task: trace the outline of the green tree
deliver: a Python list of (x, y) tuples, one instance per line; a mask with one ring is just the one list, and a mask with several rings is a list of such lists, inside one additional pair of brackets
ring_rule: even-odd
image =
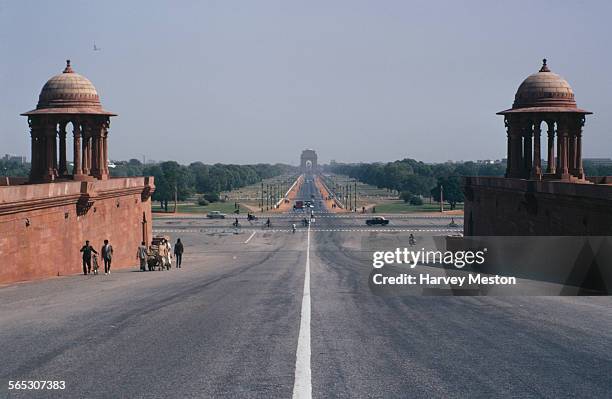
[(440, 202), (440, 187), (443, 186), (443, 197), (444, 201), (448, 202), (451, 208), (451, 209), (455, 209), (458, 202), (463, 202), (464, 198), (463, 193), (461, 188), (461, 184), (460, 177), (456, 176), (450, 176), (448, 177), (442, 177), (438, 178), (438, 182), (436, 186), (431, 190), (431, 196), (436, 202)]
[(220, 197), (218, 193), (206, 193), (208, 194), (204, 194), (203, 197), (206, 201), (211, 202), (209, 203), (218, 202), (220, 199)]
[(418, 206), (423, 205), (423, 200), (420, 196), (412, 195), (409, 200), (409, 203), (412, 205)]
[(154, 176), (155, 180), (156, 189), (153, 195), (153, 200), (159, 201), (163, 208), (168, 212), (168, 201), (174, 201), (175, 195), (179, 201), (183, 201), (191, 195), (193, 184), (193, 177), (187, 167), (180, 165), (174, 161), (167, 161), (160, 164), (147, 167), (144, 170), (145, 175), (150, 175)]
[(22, 163), (14, 161), (10, 161), (0, 160), (0, 176), (17, 177), (28, 177), (30, 170), (30, 163)]

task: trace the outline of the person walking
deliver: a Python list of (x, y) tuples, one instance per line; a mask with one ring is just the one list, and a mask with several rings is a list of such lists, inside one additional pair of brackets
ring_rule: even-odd
[(86, 240), (85, 245), (79, 250), (82, 254), (82, 259), (83, 271), (84, 275), (86, 275), (91, 272), (91, 267), (92, 253), (98, 254), (94, 248), (90, 244), (89, 240)]
[(181, 268), (182, 259), (182, 255), (184, 251), (183, 243), (182, 243), (180, 238), (178, 238), (175, 244), (174, 248), (174, 252), (176, 260), (176, 268)]
[(111, 270), (111, 265), (113, 252), (113, 248), (111, 244), (110, 245), (109, 240), (105, 239), (104, 244), (101, 250), (101, 254), (104, 262), (105, 274), (110, 274)]
[(158, 252), (161, 263), (161, 267), (160, 270), (164, 270), (167, 266), (167, 258), (168, 254), (167, 251), (167, 247), (165, 244), (165, 239), (162, 239), (159, 244), (158, 247)]
[(172, 263), (172, 256), (173, 254), (172, 247), (169, 241), (168, 240), (164, 240), (165, 242), (167, 257), (166, 262), (167, 260), (167, 265), (168, 271), (171, 267)]
[(139, 259), (140, 263), (140, 270), (142, 271), (146, 271), (147, 261), (147, 249), (146, 245), (144, 241), (142, 241), (140, 246), (138, 247), (137, 252), (137, 259)]

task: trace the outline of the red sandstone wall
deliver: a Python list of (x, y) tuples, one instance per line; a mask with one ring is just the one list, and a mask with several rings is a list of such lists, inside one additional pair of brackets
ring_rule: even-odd
[(490, 178), (466, 178), (464, 189), (466, 199), (464, 207), (464, 235), (481, 236), (497, 235), (502, 236), (537, 235), (546, 236), (589, 236), (593, 235), (612, 236), (612, 186), (604, 185), (591, 185), (564, 183), (539, 183), (531, 190), (527, 190), (527, 183), (514, 179)]
[[(109, 239), (114, 248), (113, 268), (135, 267), (137, 263), (136, 258), (136, 250), (143, 237), (143, 213), (148, 221), (145, 232), (150, 241), (151, 235), (151, 198), (142, 201), (140, 188), (144, 189), (143, 178), (131, 178), (87, 183), (93, 186), (97, 197), (88, 212), (83, 215), (77, 215), (75, 187), (80, 187), (80, 182), (71, 182), (0, 188), (0, 283), (28, 280), (82, 272), (81, 255), (79, 251), (85, 240), (89, 239), (98, 252), (104, 239)], [(24, 210), (14, 213), (6, 213), (7, 202), (12, 206), (30, 203), (34, 209)], [(65, 203), (46, 208), (45, 203), (61, 198), (61, 194), (67, 194)], [(39, 203), (42, 193), (48, 193), (42, 196), (43, 201)], [(6, 212), (1, 213), (3, 205)]]

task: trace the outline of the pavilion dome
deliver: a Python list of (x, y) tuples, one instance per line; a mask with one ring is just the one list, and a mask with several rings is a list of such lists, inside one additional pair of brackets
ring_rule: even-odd
[(537, 73), (531, 75), (525, 79), (519, 87), (515, 95), (514, 108), (536, 106), (554, 106), (558, 105), (565, 106), (576, 106), (573, 90), (566, 80), (560, 76), (550, 71), (544, 59), (543, 65)]
[(567, 112), (590, 113), (577, 107), (573, 90), (567, 81), (556, 73), (551, 72), (547, 65), (546, 59), (544, 59), (543, 64), (538, 72), (527, 77), (520, 85), (516, 93), (513, 105), (511, 109), (498, 113), (503, 114), (522, 112)]
[(56, 114), (60, 113), (71, 114), (92, 114), (115, 115), (103, 109), (96, 89), (89, 79), (79, 74), (75, 73), (70, 64), (70, 60), (67, 60), (67, 64), (62, 73), (54, 76), (47, 81), (40, 92), (38, 104), (35, 110), (27, 112), (23, 115), (44, 114)]

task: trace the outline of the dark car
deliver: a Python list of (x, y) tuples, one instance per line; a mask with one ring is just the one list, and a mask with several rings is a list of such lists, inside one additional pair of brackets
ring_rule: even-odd
[(219, 212), (221, 211), (211, 211), (206, 214), (207, 218), (214, 219), (225, 219), (226, 214)]
[(376, 225), (387, 225), (389, 224), (389, 220), (388, 220), (383, 217), (376, 217), (366, 220), (366, 224), (369, 226)]

